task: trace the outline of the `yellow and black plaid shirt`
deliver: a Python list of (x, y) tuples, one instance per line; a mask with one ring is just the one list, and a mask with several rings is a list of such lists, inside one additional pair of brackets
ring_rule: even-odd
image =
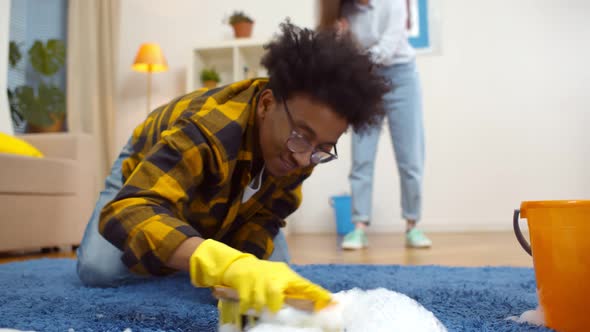
[(123, 251), (122, 260), (132, 271), (143, 274), (162, 275), (173, 271), (164, 265), (178, 246), (189, 237), (197, 236), (219, 240), (237, 249), (254, 254), (260, 258), (268, 258), (274, 249), (273, 238), (285, 223), (284, 219), (296, 209), (301, 201), (301, 182), (311, 174), (311, 167), (277, 179), (264, 171), (261, 187), (252, 198), (242, 204), (243, 191), (256, 174), (252, 174), (254, 161), (259, 156), (254, 122), (257, 96), (267, 83), (266, 78), (238, 82), (220, 89), (206, 91), (200, 90), (176, 99), (152, 112), (144, 122), (135, 129), (131, 142), (133, 153), (123, 164), (123, 187), (115, 199), (104, 207), (101, 214), (99, 230), (106, 239)]

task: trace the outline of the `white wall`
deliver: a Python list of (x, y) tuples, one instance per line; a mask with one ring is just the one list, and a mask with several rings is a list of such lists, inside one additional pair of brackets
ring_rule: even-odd
[[(439, 1), (441, 16), (441, 53), (418, 58), (423, 83), (427, 148), (423, 226), (429, 230), (510, 229), (512, 209), (517, 208), (521, 200), (590, 198), (590, 67), (586, 64), (590, 58), (590, 24), (590, 2), (582, 0), (563, 2), (555, 0), (497, 1)], [(304, 206), (295, 216), (294, 231), (328, 231), (333, 229), (332, 214), (326, 202), (330, 194), (348, 190), (349, 162), (323, 166), (304, 188)], [(401, 230), (397, 174), (388, 135), (385, 131), (379, 146), (374, 203), (374, 230)], [(349, 140), (340, 145), (342, 155), (349, 155)]]
[(10, 0), (0, 0), (0, 132), (7, 133), (12, 133), (13, 131), (9, 107), (6, 93), (7, 81), (8, 58), (9, 42), (10, 11)]
[[(590, 198), (590, 71), (587, 62), (590, 57), (590, 26), (586, 23), (590, 14), (590, 1), (571, 0), (566, 3), (556, 0), (487, 1), (440, 0), (435, 3), (441, 14), (440, 53), (419, 56), (418, 63), (423, 80), (427, 150), (423, 225), (426, 230), (463, 230), (510, 229), (511, 212), (522, 200)], [(221, 24), (221, 19), (233, 9), (244, 9), (256, 18), (255, 37), (270, 36), (284, 16), (290, 16), (295, 23), (313, 27), (315, 1), (223, 0), (209, 2), (181, 1), (169, 2), (129, 0), (122, 3), (122, 21), (120, 54), (117, 143), (122, 146), (132, 129), (145, 113), (145, 77), (128, 69), (141, 42), (152, 40), (161, 44), (172, 70), (154, 77), (154, 106), (184, 92), (184, 64), (193, 44), (230, 37), (231, 29)], [(340, 160), (332, 164), (320, 166), (304, 187), (303, 207), (292, 217), (292, 229), (298, 232), (333, 231), (333, 216), (328, 203), (329, 196), (348, 190), (350, 143), (347, 135), (339, 145)], [(373, 226), (371, 230), (384, 231), (400, 230), (399, 184), (388, 135), (384, 130), (377, 160)]]
[(315, 21), (315, 0), (282, 1), (264, 0), (227, 0), (205, 1), (183, 0), (166, 1), (154, 0), (127, 0), (121, 2), (121, 31), (117, 73), (118, 95), (118, 109), (116, 141), (119, 147), (124, 145), (130, 133), (146, 114), (146, 78), (145, 74), (132, 71), (130, 67), (141, 43), (151, 41), (160, 44), (169, 65), (169, 72), (159, 73), (153, 75), (152, 108), (184, 93), (186, 78), (185, 73), (192, 49), (195, 45), (222, 39), (229, 39), (234, 36), (230, 25), (223, 23), (224, 18), (228, 17), (233, 10), (243, 10), (255, 19), (253, 38), (270, 38), (277, 30), (279, 23), (289, 16), (293, 23), (303, 26), (312, 26)]

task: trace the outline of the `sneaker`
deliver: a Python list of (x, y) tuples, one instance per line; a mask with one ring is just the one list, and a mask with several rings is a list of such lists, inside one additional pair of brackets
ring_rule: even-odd
[(422, 231), (415, 228), (414, 228), (407, 232), (406, 235), (406, 246), (410, 248), (428, 248), (432, 246), (432, 242)]
[(359, 229), (355, 229), (355, 230), (345, 235), (342, 244), (342, 248), (351, 250), (360, 249), (368, 247), (368, 240), (367, 236), (363, 230)]

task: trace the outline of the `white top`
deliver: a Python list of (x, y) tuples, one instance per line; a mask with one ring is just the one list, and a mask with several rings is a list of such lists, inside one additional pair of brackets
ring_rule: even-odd
[(262, 169), (257, 176), (253, 178), (249, 185), (245, 188), (242, 199), (242, 203), (244, 203), (250, 199), (255, 193), (259, 191), (261, 183), (262, 175), (264, 171), (264, 165)]
[(368, 5), (362, 5), (355, 1), (346, 3), (342, 9), (342, 14), (348, 21), (350, 30), (362, 47), (368, 51), (374, 63), (381, 65), (387, 66), (398, 63), (407, 63), (415, 60), (415, 51), (408, 41), (408, 33), (406, 27), (407, 13), (406, 0), (370, 0)]

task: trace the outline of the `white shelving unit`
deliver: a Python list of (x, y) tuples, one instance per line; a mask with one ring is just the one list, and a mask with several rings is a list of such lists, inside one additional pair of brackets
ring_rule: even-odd
[(220, 75), (221, 80), (220, 85), (228, 84), (237, 81), (252, 77), (267, 76), (266, 70), (260, 64), (261, 57), (264, 53), (263, 45), (268, 42), (266, 40), (250, 39), (236, 39), (201, 45), (193, 49), (191, 55), (187, 69), (187, 77), (186, 88), (188, 93), (201, 87), (200, 74), (202, 69), (209, 69), (214, 68)]

